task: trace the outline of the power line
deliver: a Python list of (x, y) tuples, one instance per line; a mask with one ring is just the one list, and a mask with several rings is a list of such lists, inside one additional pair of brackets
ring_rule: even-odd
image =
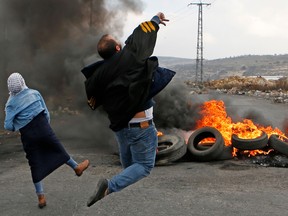
[[(196, 66), (196, 74), (195, 78), (196, 84), (199, 80), (199, 76), (200, 76), (200, 81), (202, 84), (203, 80), (203, 25), (202, 10), (202, 6), (204, 5), (208, 6), (212, 4), (210, 3), (205, 3), (199, 2), (201, 3), (191, 3), (187, 5), (197, 5), (198, 7), (198, 26), (197, 43), (197, 47)], [(199, 70), (200, 70), (200, 74), (199, 74)]]

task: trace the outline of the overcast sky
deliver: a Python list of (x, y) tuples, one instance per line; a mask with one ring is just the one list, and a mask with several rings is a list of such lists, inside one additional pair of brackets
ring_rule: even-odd
[[(204, 59), (215, 59), (245, 55), (288, 54), (288, 0), (208, 0), (201, 3), (211, 3), (211, 6), (203, 6), (203, 45), (204, 49), (203, 54)], [(170, 21), (166, 27), (161, 25), (155, 50), (153, 55), (164, 56), (170, 56), (188, 58), (196, 58), (198, 15), (198, 6), (194, 5), (187, 6), (191, 3), (199, 3), (199, 0), (192, 1), (186, 0), (143, 0), (143, 14), (129, 14), (124, 31), (124, 37), (120, 40), (124, 41), (137, 25), (143, 21), (148, 20), (159, 11), (163, 12)]]

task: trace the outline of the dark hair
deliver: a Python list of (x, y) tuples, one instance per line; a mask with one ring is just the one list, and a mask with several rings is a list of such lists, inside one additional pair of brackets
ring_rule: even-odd
[(98, 43), (97, 48), (99, 55), (104, 59), (108, 59), (116, 53), (116, 47), (118, 44), (116, 43), (118, 42), (113, 39), (112, 40), (109, 34), (104, 34), (100, 39)]

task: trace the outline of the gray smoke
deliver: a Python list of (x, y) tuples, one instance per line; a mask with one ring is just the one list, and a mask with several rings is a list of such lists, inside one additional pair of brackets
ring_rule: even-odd
[(251, 120), (256, 124), (258, 124), (262, 126), (267, 127), (269, 126), (274, 127), (273, 123), (264, 116), (263, 114), (259, 113), (259, 111), (254, 110), (250, 110), (248, 111), (244, 114), (244, 118), (246, 119), (250, 119)]

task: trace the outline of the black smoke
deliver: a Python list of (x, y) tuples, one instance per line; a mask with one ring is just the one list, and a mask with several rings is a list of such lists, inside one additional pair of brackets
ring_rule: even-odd
[[(50, 111), (55, 110), (62, 110), (69, 106), (69, 110), (83, 109), (89, 113), (84, 90), (84, 77), (80, 71), (83, 66), (98, 60), (96, 52), (96, 45), (99, 38), (104, 34), (109, 33), (119, 37), (123, 37), (123, 30), (128, 12), (139, 14), (143, 11), (143, 6), (142, 2), (137, 0), (117, 0), (113, 1), (97, 0), (49, 0), (45, 1), (33, 0), (0, 0), (0, 91), (1, 97), (0, 101), (2, 110), (0, 120), (4, 120), (4, 106), (8, 96), (6, 80), (11, 73), (16, 71), (22, 74), (28, 87), (36, 89), (40, 91), (44, 97)], [(74, 135), (78, 132), (81, 133), (85, 132), (85, 127), (88, 127), (86, 132), (90, 133), (94, 123), (95, 127), (94, 134), (101, 133), (104, 129), (108, 130), (107, 124), (103, 127), (97, 127), (97, 118), (89, 121), (83, 121), (78, 120), (61, 131), (70, 130)], [(91, 114), (97, 117), (102, 115), (96, 112)], [(131, 26), (131, 32), (132, 30), (137, 26)], [(104, 119), (99, 117), (98, 121)], [(77, 131), (80, 126), (79, 121), (82, 127)]]
[(107, 32), (118, 36), (122, 36), (122, 30), (125, 23), (127, 12), (131, 11), (136, 13), (140, 13), (142, 9), (142, 5), (140, 1), (122, 0), (115, 1), (93, 0), (51, 0), (47, 1), (31, 0), (20, 1), (18, 0), (7, 0), (0, 3), (1, 29), (2, 34), (0, 38), (1, 52), (1, 92), (7, 93), (6, 80), (10, 73), (17, 71), (23, 75), (28, 85), (32, 88), (39, 89), (44, 95), (52, 100), (50, 106), (55, 105), (62, 104), (66, 97), (72, 97), (74, 103), (78, 103), (83, 97), (83, 77), (79, 70), (86, 64), (85, 59), (95, 53), (96, 44), (100, 36)]
[(184, 83), (184, 82), (180, 80), (174, 79), (160, 94), (155, 97), (156, 104), (154, 110), (155, 121), (158, 127), (163, 129), (172, 128), (176, 128), (189, 131), (195, 129), (196, 123), (201, 117), (199, 113), (203, 101), (198, 98), (197, 95), (191, 95), (188, 87)]

